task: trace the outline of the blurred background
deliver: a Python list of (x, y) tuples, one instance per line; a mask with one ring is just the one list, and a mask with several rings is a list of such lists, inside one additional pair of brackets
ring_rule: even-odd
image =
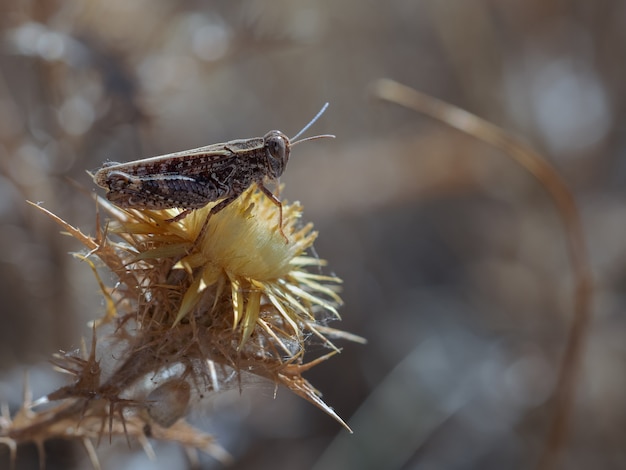
[[(5, 1), (0, 3), (0, 400), (17, 409), (26, 369), (37, 398), (64, 383), (47, 362), (53, 352), (78, 348), (89, 321), (105, 310), (89, 268), (67, 254), (82, 249), (25, 200), (38, 202), (89, 234), (95, 232), (94, 185), (84, 170), (95, 170), (106, 160), (125, 161), (238, 138), (258, 136), (273, 128), (294, 136), (328, 100), (330, 108), (307, 134), (332, 133), (338, 137), (295, 147), (283, 178), (285, 199), (302, 201), (306, 217), (320, 232), (316, 252), (344, 282), (342, 322), (331, 325), (366, 337), (368, 345), (341, 343), (344, 352), (305, 374), (354, 431), (352, 436), (317, 408), (281, 389), (274, 401), (271, 384), (218, 397), (213, 408), (194, 412), (194, 423), (208, 431), (236, 458), (232, 469), (488, 469), (536, 467), (555, 407), (551, 398), (573, 313), (573, 281), (561, 219), (544, 187), (503, 153), (433, 120), (370, 96), (372, 81), (386, 76), (459, 106), (517, 135), (549, 160), (572, 189), (581, 213), (595, 281), (593, 309), (562, 468), (626, 468), (626, 329), (624, 283), (626, 276), (625, 212), (626, 148), (626, 2), (524, 0), (458, 2), (394, 0), (382, 2), (356, 0), (132, 1), (111, 0)], [(188, 468), (185, 452), (174, 446), (154, 443), (158, 461), (150, 462), (139, 447), (103, 440), (97, 451), (104, 468)], [(48, 442), (46, 468), (91, 468), (83, 448), (70, 442)], [(35, 445), (19, 447), (18, 469), (38, 468)], [(219, 463), (204, 455), (201, 468), (222, 468)], [(8, 463), (8, 449), (0, 445), (0, 467)]]

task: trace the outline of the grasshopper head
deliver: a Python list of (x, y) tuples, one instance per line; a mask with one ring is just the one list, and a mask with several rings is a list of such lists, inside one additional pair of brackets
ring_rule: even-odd
[(264, 137), (264, 144), (268, 166), (268, 176), (274, 179), (280, 178), (286, 166), (290, 153), (290, 139), (280, 131), (274, 130), (267, 133)]

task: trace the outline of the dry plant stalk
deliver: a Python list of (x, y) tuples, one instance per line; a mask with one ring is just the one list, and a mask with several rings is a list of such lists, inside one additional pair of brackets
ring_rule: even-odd
[[(297, 203), (283, 206), (283, 229), (289, 240), (287, 244), (276, 223), (276, 207), (255, 185), (226, 208), (211, 217), (206, 230), (201, 230), (213, 203), (176, 222), (168, 222), (178, 211), (121, 209), (101, 198), (97, 200), (112, 218), (104, 228), (98, 225), (96, 237), (89, 236), (37, 205), (90, 251), (76, 256), (90, 264), (106, 299), (105, 315), (93, 323), (93, 340), (89, 351), (56, 354), (54, 363), (58, 369), (73, 376), (74, 382), (33, 403), (26, 388), (23, 406), (12, 418), (5, 407), (0, 423), (0, 442), (9, 446), (14, 461), (17, 443), (36, 442), (42, 452), (44, 441), (51, 438), (81, 439), (96, 469), (99, 465), (93, 443), (105, 436), (122, 435), (139, 441), (149, 455), (153, 455), (147, 437), (177, 442), (188, 448), (204, 451), (225, 462), (230, 457), (212, 438), (187, 424), (182, 418), (206, 395), (226, 388), (245, 387), (247, 376), (263, 377), (310, 401), (349, 429), (339, 416), (321, 400), (319, 393), (301, 374), (339, 351), (330, 338), (363, 341), (359, 337), (325, 326), (330, 320), (339, 319), (337, 308), (342, 302), (337, 293), (340, 279), (320, 273), (324, 261), (307, 253), (317, 235), (311, 224), (301, 225), (302, 207)], [(308, 344), (321, 342), (331, 353), (304, 364), (303, 356)], [(108, 289), (98, 276), (96, 258), (119, 278), (118, 286)], [(45, 402), (48, 406), (44, 411), (36, 411)]]
[(372, 86), (374, 96), (409, 108), (445, 123), (498, 149), (518, 163), (538, 180), (549, 193), (563, 221), (566, 241), (574, 279), (574, 306), (572, 319), (558, 374), (557, 384), (553, 394), (554, 412), (537, 468), (549, 470), (559, 467), (568, 432), (570, 416), (573, 408), (576, 389), (592, 313), (593, 281), (582, 222), (574, 196), (557, 171), (537, 152), (502, 129), (468, 112), (389, 79), (378, 79)]

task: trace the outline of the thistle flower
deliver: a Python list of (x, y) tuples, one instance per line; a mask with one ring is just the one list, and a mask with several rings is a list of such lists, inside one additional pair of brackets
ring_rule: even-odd
[[(51, 213), (41, 208), (91, 251), (77, 256), (91, 267), (106, 299), (105, 315), (93, 323), (93, 341), (89, 352), (55, 355), (56, 368), (74, 376), (74, 382), (37, 401), (25, 400), (21, 411), (13, 419), (7, 415), (0, 422), (0, 441), (12, 446), (21, 441), (41, 442), (50, 437), (80, 438), (97, 466), (92, 439), (120, 434), (136, 438), (151, 453), (146, 436), (178, 442), (185, 446), (205, 451), (219, 459), (228, 460), (227, 454), (208, 436), (186, 424), (181, 418), (209, 392), (246, 384), (245, 376), (252, 374), (283, 385), (325, 411), (347, 428), (346, 424), (322, 400), (313, 386), (301, 374), (339, 351), (329, 339), (340, 338), (362, 342), (362, 338), (328, 327), (327, 322), (338, 318), (340, 279), (320, 273), (325, 262), (309, 252), (317, 235), (310, 224), (301, 224), (302, 207), (296, 203), (283, 205), (282, 234), (275, 205), (254, 186), (227, 207), (210, 218), (206, 231), (201, 229), (212, 208), (211, 204), (176, 222), (169, 222), (176, 214), (176, 210), (147, 210), (121, 209), (100, 198), (99, 202), (112, 219), (102, 228), (99, 223), (96, 237), (89, 237)], [(332, 351), (307, 364), (302, 361), (306, 349), (313, 342), (321, 343)], [(109, 288), (100, 280), (94, 256), (119, 278), (118, 286)], [(55, 405), (42, 412), (34, 411), (33, 406), (52, 401)]]

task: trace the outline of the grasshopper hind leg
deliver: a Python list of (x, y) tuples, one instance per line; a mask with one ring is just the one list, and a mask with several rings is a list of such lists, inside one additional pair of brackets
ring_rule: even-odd
[[(216, 205), (212, 208), (204, 221), (200, 230), (190, 250), (190, 252), (194, 250), (197, 246), (201, 239), (205, 236), (208, 226), (209, 221), (212, 216), (222, 210), (234, 201), (239, 195), (235, 194), (223, 200)], [(179, 217), (184, 218), (186, 212), (191, 211), (189, 208), (177, 216), (176, 215), (175, 219)]]
[(188, 216), (194, 209), (186, 209), (182, 211), (182, 212), (175, 216), (171, 218), (165, 220), (165, 222), (170, 223), (176, 222), (181, 220)]

